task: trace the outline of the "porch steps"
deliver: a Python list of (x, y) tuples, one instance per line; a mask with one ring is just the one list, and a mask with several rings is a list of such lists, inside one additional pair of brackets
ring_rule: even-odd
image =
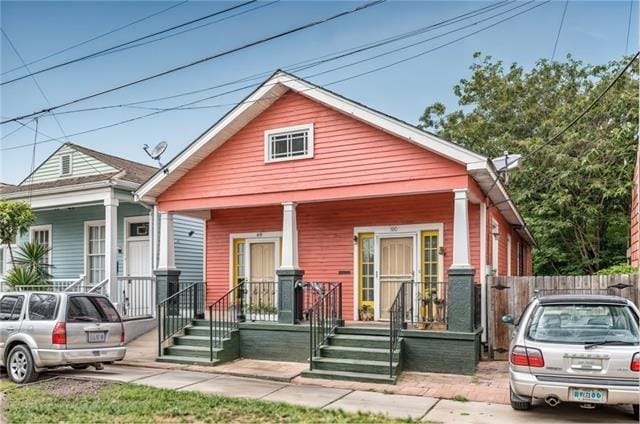
[(401, 367), (401, 356), (402, 340), (400, 344), (400, 348), (393, 352), (391, 365), (390, 361), (390, 341), (388, 329), (372, 327), (340, 327), (328, 339), (326, 344), (321, 346), (318, 357), (313, 358), (313, 369), (302, 373), (302, 377), (356, 381), (387, 384), (394, 384)]
[(210, 329), (208, 320), (193, 320), (191, 324), (185, 328), (182, 334), (172, 337), (169, 345), (163, 348), (162, 353), (155, 361), (183, 364), (213, 366), (220, 363), (235, 359), (237, 356), (237, 340), (238, 336), (237, 331), (232, 331), (229, 338), (222, 339), (222, 348), (213, 348), (213, 361), (211, 361), (210, 340)]

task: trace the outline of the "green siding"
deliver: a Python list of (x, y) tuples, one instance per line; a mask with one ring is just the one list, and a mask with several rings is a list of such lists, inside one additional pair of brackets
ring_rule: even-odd
[[(117, 169), (81, 152), (77, 151), (70, 146), (65, 145), (58, 150), (54, 154), (38, 167), (34, 173), (23, 183), (29, 184), (68, 178), (73, 178), (81, 176), (86, 176), (117, 172)], [(71, 154), (72, 174), (65, 176), (60, 176), (60, 157), (66, 154)]]

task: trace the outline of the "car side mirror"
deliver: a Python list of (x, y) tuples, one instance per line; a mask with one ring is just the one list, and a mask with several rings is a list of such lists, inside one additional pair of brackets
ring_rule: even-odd
[(501, 320), (503, 323), (513, 325), (514, 323), (514, 319), (512, 315), (504, 315), (501, 319)]

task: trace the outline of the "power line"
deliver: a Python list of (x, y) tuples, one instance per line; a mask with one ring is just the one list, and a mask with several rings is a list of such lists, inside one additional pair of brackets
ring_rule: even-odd
[[(331, 82), (323, 86), (317, 85), (304, 91), (312, 90), (325, 87), (385, 69), (400, 63), (405, 62), (447, 46), (483, 31), (494, 27), (499, 24), (537, 8), (550, 2), (550, 0), (544, 3), (540, 3), (523, 11), (491, 24), (471, 33), (416, 55), (374, 69), (363, 73)], [(179, 109), (212, 98), (249, 88), (254, 87), (254, 84), (236, 89), (225, 93), (221, 93), (170, 108), (163, 109), (117, 122), (86, 130), (72, 134), (72, 136), (81, 135), (128, 123), (170, 111)], [(19, 145), (0, 149), (0, 151), (13, 150), (26, 146), (24, 145)], [(255, 102), (245, 100), (231, 105), (234, 106)], [(332, 71), (328, 70), (314, 75), (316, 76)], [(52, 140), (42, 140), (41, 144)], [(258, 101), (270, 99), (266, 98)]]
[(0, 86), (6, 85), (23, 79), (35, 75), (66, 66), (98, 56), (110, 51), (162, 34), (206, 19), (216, 16), (258, 1), (256, 0), (249, 0), (249, 1), (197, 18), (150, 34), (104, 49), (73, 59), (26, 74), (0, 83)]
[(299, 26), (289, 30), (282, 32), (254, 41), (248, 43), (238, 47), (234, 48), (176, 67), (127, 83), (123, 84), (64, 103), (36, 112), (31, 113), (0, 122), (2, 124), (30, 117), (55, 110), (65, 106), (73, 104), (126, 88), (141, 83), (174, 73), (218, 58), (224, 56), (292, 34), (360, 11), (380, 4), (387, 0), (375, 0), (349, 10)]
[[(26, 63), (28, 66), (45, 60), (81, 46), (127, 28), (178, 7), (188, 2), (188, 0), (185, 0), (161, 10), (128, 23), (78, 43), (72, 45), (30, 62)], [(23, 68), (25, 66), (19, 66), (3, 72), (0, 75), (4, 75)]]
[(551, 58), (552, 62), (555, 58), (559, 40), (562, 30), (568, 6), (569, 0), (565, 0), (565, 2), (561, 19), (554, 45), (553, 52)]
[[(298, 72), (368, 50), (428, 32), (435, 29), (457, 23), (463, 20), (483, 14), (490, 10), (515, 2), (511, 0), (502, 2), (497, 5), (487, 6), (426, 26), (404, 33), (377, 41), (337, 52), (338, 54), (329, 54), (297, 63), (284, 68), (289, 72)], [(60, 112), (64, 114), (124, 107), (130, 107), (134, 105), (185, 96), (214, 89), (260, 78), (261, 79), (272, 74), (278, 69), (256, 74), (226, 83), (174, 95), (121, 104), (100, 106)], [(462, 30), (471, 27), (532, 3), (530, 1), (517, 6), (436, 36), (373, 56), (316, 74), (306, 75), (305, 79), (321, 75), (401, 51), (406, 49)], [(200, 100), (202, 101), (254, 87), (257, 84), (250, 84)], [(159, 110), (163, 108), (147, 108), (139, 107), (139, 109)], [(235, 103), (220, 105), (222, 106), (235, 105)]]

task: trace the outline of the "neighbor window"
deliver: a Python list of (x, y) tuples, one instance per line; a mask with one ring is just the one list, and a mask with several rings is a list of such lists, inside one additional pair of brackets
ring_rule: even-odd
[(313, 124), (308, 124), (299, 126), (271, 130), (265, 131), (265, 161), (270, 162), (299, 159), (313, 158)]
[(72, 173), (72, 167), (71, 154), (60, 155), (60, 175), (63, 176), (71, 175)]
[(52, 225), (43, 225), (39, 226), (35, 226), (30, 228), (30, 241), (33, 243), (37, 243), (42, 245), (49, 249), (47, 256), (42, 258), (40, 262), (44, 265), (52, 265), (51, 235), (52, 229)]
[(99, 284), (105, 277), (105, 227), (104, 223), (89, 223), (86, 227), (86, 235), (85, 233), (87, 248), (87, 277), (90, 284)]

